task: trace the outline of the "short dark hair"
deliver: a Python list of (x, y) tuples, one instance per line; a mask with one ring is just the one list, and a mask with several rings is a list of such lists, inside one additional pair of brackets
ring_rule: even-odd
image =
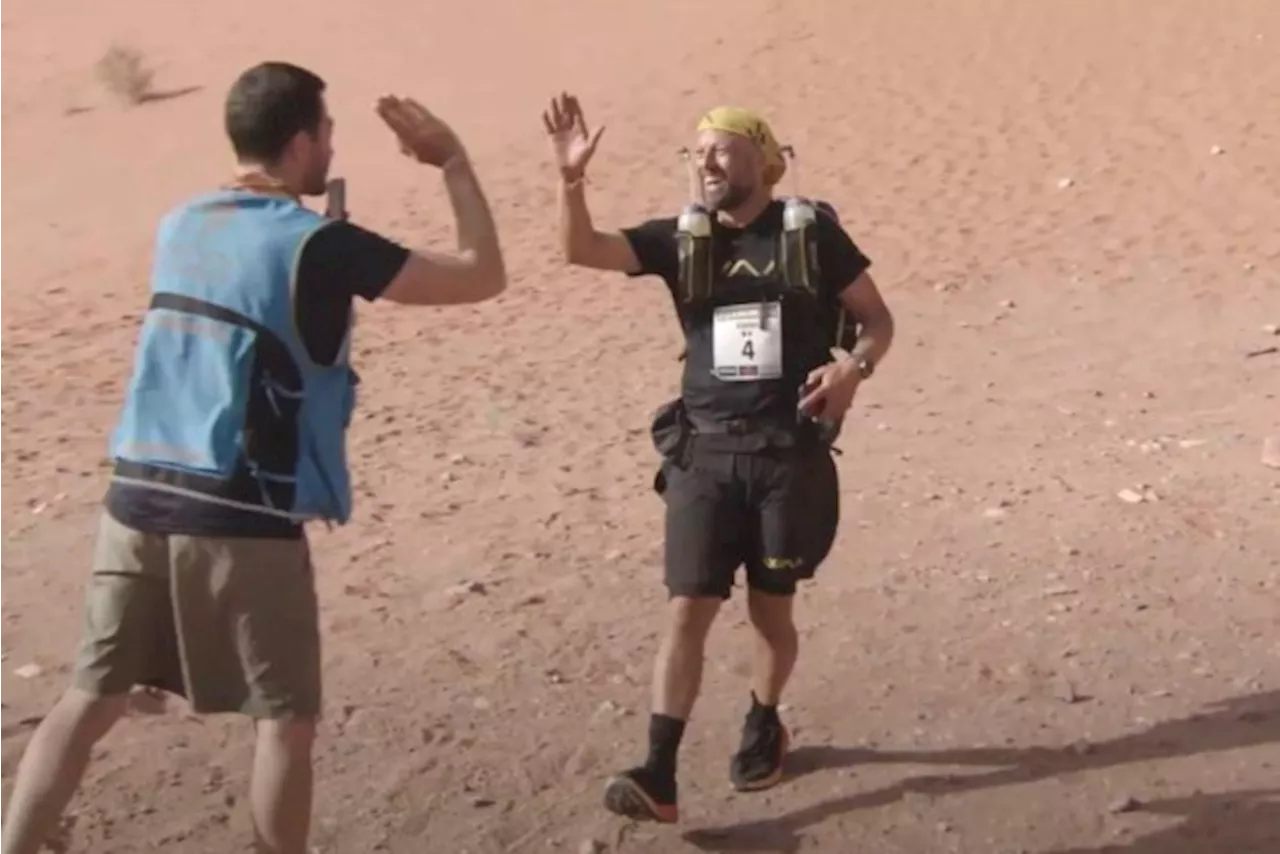
[(225, 107), (225, 128), (237, 158), (245, 162), (272, 164), (279, 160), (288, 144), (298, 132), (317, 133), (324, 114), (323, 93), (326, 85), (319, 76), (303, 68), (284, 62), (263, 62), (244, 71), (229, 89)]

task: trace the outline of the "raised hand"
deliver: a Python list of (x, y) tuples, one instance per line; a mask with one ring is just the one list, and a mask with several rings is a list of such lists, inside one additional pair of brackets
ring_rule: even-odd
[(542, 116), (545, 130), (551, 142), (553, 153), (562, 175), (566, 180), (575, 181), (582, 177), (604, 131), (604, 126), (597, 127), (593, 132), (588, 129), (583, 112), (577, 98), (567, 93), (562, 93), (551, 101), (549, 108)]
[(425, 164), (441, 167), (455, 157), (463, 153), (462, 145), (450, 127), (414, 99), (388, 95), (379, 98), (375, 110), (397, 137), (401, 152)]

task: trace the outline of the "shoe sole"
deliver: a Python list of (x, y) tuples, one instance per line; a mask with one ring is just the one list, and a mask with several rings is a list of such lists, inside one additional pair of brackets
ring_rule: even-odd
[(771, 774), (758, 780), (746, 781), (731, 781), (734, 789), (740, 792), (752, 792), (765, 790), (774, 787), (784, 779), (784, 761), (791, 745), (789, 730), (784, 727), (782, 731), (782, 739), (779, 760), (776, 768)]
[(669, 805), (659, 804), (635, 781), (625, 776), (611, 778), (606, 785), (603, 799), (605, 808), (616, 815), (638, 821), (651, 821), (661, 823), (676, 823), (678, 819), (678, 807), (673, 804)]

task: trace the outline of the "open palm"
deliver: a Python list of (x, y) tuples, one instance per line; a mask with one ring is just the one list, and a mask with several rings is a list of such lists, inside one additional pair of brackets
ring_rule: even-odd
[(581, 107), (576, 97), (564, 92), (551, 100), (550, 108), (543, 113), (544, 128), (549, 136), (555, 158), (563, 176), (568, 180), (577, 180), (582, 177), (604, 131), (604, 127), (600, 126), (593, 131), (588, 130)]

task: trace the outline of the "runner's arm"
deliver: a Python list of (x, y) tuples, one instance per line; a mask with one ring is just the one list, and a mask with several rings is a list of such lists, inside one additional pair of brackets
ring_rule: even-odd
[(895, 329), (894, 318), (870, 274), (864, 271), (840, 293), (840, 303), (857, 322), (860, 328), (857, 342), (850, 353), (857, 362), (864, 358), (873, 366), (878, 366), (891, 347)]
[(636, 275), (642, 272), (641, 263), (630, 241), (620, 232), (600, 232), (595, 229), (585, 198), (584, 182), (580, 179), (574, 182), (561, 181), (559, 189), (560, 231), (562, 250), (566, 263), (600, 270), (620, 272)]
[(841, 305), (859, 326), (858, 340), (851, 353), (855, 360), (866, 359), (873, 367), (878, 365), (891, 346), (895, 328), (894, 319), (868, 270), (871, 263), (850, 236), (834, 217), (819, 217), (819, 257), (821, 269), (825, 270)]
[(485, 196), (469, 160), (463, 155), (449, 162), (442, 170), (446, 189), (454, 212), (458, 236), (458, 251), (453, 254), (420, 249), (411, 254), (383, 294), (384, 298), (401, 304), (422, 305), (453, 305), (481, 302), (498, 296), (505, 288), (507, 281), (505, 266), (495, 224)]

